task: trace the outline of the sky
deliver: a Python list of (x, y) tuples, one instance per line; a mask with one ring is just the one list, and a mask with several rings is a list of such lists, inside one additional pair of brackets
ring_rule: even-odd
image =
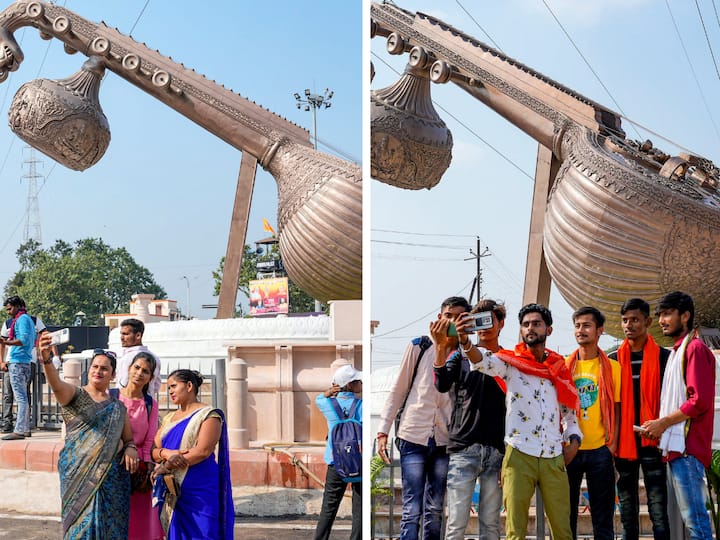
[[(509, 314), (499, 342), (509, 348), (518, 340), (517, 312), (521, 306), (537, 143), (514, 126), (452, 84), (431, 86), (436, 109), (450, 128), (454, 141), (452, 163), (439, 184), (431, 190), (407, 191), (375, 181), (371, 182), (371, 318), (380, 322), (372, 339), (373, 370), (398, 364), (408, 340), (428, 332), (428, 323), (437, 316), (442, 299), (452, 295), (468, 296), (477, 265), (473, 256), (477, 236), (490, 255), (482, 258), (483, 296), (505, 301)], [(700, 17), (693, 2), (649, 0), (605, 0), (599, 3), (573, 0), (510, 0), (495, 2), (406, 0), (395, 2), (404, 9), (428, 13), (481, 40), (499, 48), (507, 55), (569, 87), (665, 137), (669, 142), (622, 121), (629, 139), (651, 139), (658, 148), (677, 156), (676, 143), (720, 163), (720, 76), (711, 56)], [(371, 44), (371, 57), (376, 74), (370, 88), (377, 90), (395, 83), (408, 58), (387, 54), (385, 38), (376, 37)], [(554, 288), (549, 303), (556, 322), (547, 346), (566, 355), (575, 349), (570, 308)], [(720, 60), (720, 22), (710, 3), (701, 3), (702, 16), (715, 58)], [(546, 7), (550, 8), (580, 50), (580, 55)], [(613, 346), (617, 339), (604, 335), (601, 346)]]
[[(49, 247), (58, 239), (68, 241), (97, 236), (113, 247), (125, 247), (140, 266), (145, 266), (186, 315), (189, 311), (194, 318), (213, 318), (214, 310), (201, 309), (202, 304), (215, 304), (212, 274), (225, 254), (241, 153), (181, 115), (108, 70), (100, 89), (100, 101), (111, 129), (111, 143), (101, 162), (81, 173), (70, 170), (41, 155), (39, 205), (43, 247)], [(332, 153), (324, 143), (340, 150), (345, 157), (360, 163), (362, 155), (361, 75), (362, 41), (360, 3), (322, 0), (310, 3), (281, 0), (275, 2), (223, 1), (201, 4), (135, 0), (120, 2), (70, 0), (56, 2), (92, 22), (102, 21), (154, 49), (312, 132), (312, 113), (297, 109), (293, 94), (307, 89), (320, 94), (327, 87), (334, 92), (330, 108), (317, 111), (318, 149)], [(25, 144), (12, 133), (5, 121), (0, 121), (0, 177), (4, 207), (0, 241), (0, 284), (4, 285), (19, 268), (15, 253), (23, 241), (28, 185), (20, 178), (27, 173)], [(76, 72), (87, 58), (82, 54), (67, 55), (60, 40), (43, 41), (36, 30), (28, 27), (15, 32), (26, 61), (0, 87), (0, 117), (5, 118), (12, 99), (19, 86), (36, 78), (63, 79)], [(264, 217), (277, 229), (277, 187), (273, 176), (258, 168), (246, 241), (250, 244), (268, 236), (261, 226)]]

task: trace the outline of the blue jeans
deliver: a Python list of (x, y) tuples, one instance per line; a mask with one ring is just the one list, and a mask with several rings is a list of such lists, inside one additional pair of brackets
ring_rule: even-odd
[(427, 445), (420, 445), (398, 438), (402, 479), (402, 499), (403, 507), (400, 528), (400, 540), (418, 540), (421, 518), (423, 525), (423, 540), (438, 540), (441, 535), (442, 516), (448, 468), (448, 458), (445, 447), (436, 446), (434, 438), (430, 438)]
[(662, 459), (661, 451), (655, 447), (642, 447), (638, 446), (638, 460), (631, 460), (616, 458), (615, 464), (619, 477), (617, 483), (617, 487), (623, 531), (623, 540), (639, 540), (639, 471), (642, 467), (644, 483), (646, 490), (648, 510), (652, 523), (654, 540), (670, 540), (670, 534), (667, 507), (668, 500), (666, 466)]
[(669, 476), (674, 488), (679, 509), (684, 523), (690, 534), (691, 540), (703, 540), (713, 538), (710, 521), (706, 507), (706, 489), (704, 483), (705, 472), (702, 463), (693, 456), (683, 456), (672, 460), (668, 464)]
[(615, 475), (613, 456), (605, 445), (597, 449), (589, 450), (579, 450), (574, 458), (567, 466), (567, 470), (570, 492), (570, 521), (573, 538), (577, 538), (578, 507), (581, 483), (584, 474), (586, 477), (588, 494), (593, 530), (594, 540), (614, 540)]
[(463, 540), (465, 536), (476, 479), (480, 482), (480, 495), (478, 505), (479, 540), (500, 539), (500, 514), (502, 506), (502, 490), (499, 483), (503, 456), (496, 448), (476, 443), (460, 451), (450, 453), (447, 481), (447, 502), (448, 514), (445, 540)]
[(30, 377), (31, 369), (30, 364), (24, 364), (12, 362), (9, 366), (10, 381), (14, 396), (18, 403), (17, 419), (14, 430), (17, 433), (25, 433), (30, 431), (30, 411), (28, 391), (28, 385), (30, 381)]

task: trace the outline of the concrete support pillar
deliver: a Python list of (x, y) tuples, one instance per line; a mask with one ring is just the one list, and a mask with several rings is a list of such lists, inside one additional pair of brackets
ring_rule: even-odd
[(243, 359), (235, 358), (230, 361), (227, 372), (227, 415), (229, 446), (234, 449), (245, 449), (249, 448), (248, 415), (248, 395), (247, 364)]
[(149, 306), (150, 302), (154, 299), (154, 294), (133, 294), (131, 297), (134, 303), (134, 317), (146, 323), (149, 321)]
[(279, 433), (280, 441), (289, 442), (295, 442), (295, 418), (294, 395), (294, 381), (293, 348), (291, 345), (275, 346), (277, 373), (278, 417), (280, 421), (280, 426)]
[(70, 359), (65, 361), (63, 365), (63, 373), (65, 382), (66, 382), (75, 386), (81, 386), (82, 367), (80, 360), (76, 359)]

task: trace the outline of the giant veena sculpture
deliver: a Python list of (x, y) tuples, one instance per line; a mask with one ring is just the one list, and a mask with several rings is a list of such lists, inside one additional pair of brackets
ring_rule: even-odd
[(408, 67), (396, 84), (371, 92), (371, 172), (375, 179), (410, 190), (435, 186), (451, 162), (452, 136), (430, 102), (430, 83), (454, 83), (510, 121), (539, 142), (539, 161), (546, 164), (536, 175), (524, 301), (549, 301), (550, 278), (571, 306), (594, 305), (608, 315), (607, 332), (621, 337), (619, 307), (628, 297), (639, 296), (652, 303), (671, 290), (683, 290), (692, 295), (696, 303), (696, 323), (720, 328), (720, 196), (718, 189), (720, 170), (709, 160), (689, 154), (670, 156), (654, 148), (650, 142), (632, 142), (625, 137), (620, 115), (429, 15), (406, 11), (393, 4), (371, 4), (371, 30), (373, 37), (386, 37), (389, 54), (408, 54)]
[(37, 28), (42, 38), (62, 40), (67, 53), (81, 52), (89, 57), (80, 71), (66, 79), (57, 81), (41, 79), (25, 84), (17, 93), (9, 111), (11, 129), (28, 143), (71, 169), (84, 170), (98, 161), (108, 147), (110, 136), (108, 124), (98, 101), (99, 84), (106, 70), (110, 70), (243, 152), (238, 187), (218, 311), (218, 317), (232, 316), (250, 199), (257, 163), (269, 171), (277, 181), (279, 197), (278, 220), (279, 244), (285, 268), (296, 284), (319, 300), (361, 299), (361, 215), (362, 207), (360, 166), (314, 150), (307, 131), (260, 106), (101, 23), (95, 24), (60, 6), (44, 2), (17, 1), (0, 13), (0, 83), (21, 65), (23, 54), (13, 35), (18, 28), (28, 26)]

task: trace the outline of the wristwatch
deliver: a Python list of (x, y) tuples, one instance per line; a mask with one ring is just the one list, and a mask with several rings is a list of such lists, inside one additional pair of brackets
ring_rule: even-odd
[(573, 434), (568, 437), (568, 444), (570, 444), (574, 441), (577, 441), (578, 445), (578, 447), (581, 443), (581, 439), (577, 434)]

